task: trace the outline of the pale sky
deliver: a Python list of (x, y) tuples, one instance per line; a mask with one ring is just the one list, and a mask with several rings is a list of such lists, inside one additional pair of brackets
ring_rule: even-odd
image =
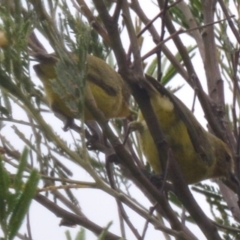
[[(117, 208), (114, 199), (103, 192), (98, 190), (79, 189), (72, 192), (76, 193), (76, 196), (85, 215), (101, 226), (106, 226), (111, 220), (114, 224), (110, 227), (110, 231), (116, 234), (120, 234)], [(49, 240), (55, 239), (62, 240), (66, 239), (63, 233), (67, 230), (70, 230), (73, 240), (80, 228), (78, 225), (76, 228), (58, 227), (60, 219), (36, 202), (33, 200), (30, 210), (30, 219), (33, 237), (34, 240)], [(177, 83), (171, 82), (171, 86), (178, 86), (184, 83), (184, 87), (176, 94), (190, 109), (193, 97), (193, 92), (187, 84), (178, 76)], [(70, 132), (62, 132), (63, 123), (59, 120), (51, 113), (45, 113), (47, 121), (54, 123), (54, 129), (62, 136), (66, 139), (71, 139), (71, 135)], [(19, 150), (23, 149), (23, 143), (19, 144), (19, 140), (13, 132), (11, 126), (18, 124), (7, 123), (5, 128), (2, 131), (2, 135), (12, 136), (12, 144), (17, 143)], [(131, 211), (128, 211), (130, 219), (134, 224), (138, 230), (142, 230), (145, 223), (143, 219)], [(89, 175), (85, 171), (79, 172), (79, 166), (76, 171), (73, 163), (66, 163), (73, 168), (71, 168), (74, 173), (73, 179), (78, 180), (89, 179)], [(158, 8), (153, 5), (150, 1), (141, 1), (145, 4), (144, 9), (150, 18), (156, 15)], [(136, 199), (140, 199), (142, 204), (147, 207), (151, 207), (148, 201), (140, 191), (134, 187), (130, 187)], [(147, 233), (146, 240), (151, 239), (161, 239), (161, 232), (153, 229), (153, 228), (150, 224)], [(145, 43), (143, 49), (143, 54), (148, 51), (154, 46), (150, 37), (146, 34)], [(197, 118), (205, 128), (206, 122), (204, 119), (203, 114), (199, 107), (198, 102), (195, 111)], [(198, 55), (193, 60), (197, 67), (196, 69), (200, 77), (203, 77), (203, 67), (199, 66), (201, 62)], [(20, 119), (22, 115), (25, 119), (21, 110), (17, 109), (15, 112), (15, 117)], [(200, 201), (202, 207), (205, 201), (203, 197), (200, 194), (196, 195), (198, 199), (198, 204)], [(89, 240), (97, 239), (92, 233), (88, 232), (86, 239)], [(32, 73), (33, 81), (40, 85), (41, 84), (34, 73)], [(194, 44), (188, 36), (185, 41), (186, 45), (189, 43)], [(26, 228), (25, 224), (23, 224), (20, 233), (24, 233)], [(197, 231), (201, 234), (194, 225), (194, 234)], [(201, 240), (205, 239), (203, 235), (199, 235)], [(126, 40), (125, 45), (128, 50), (128, 43)], [(134, 237), (130, 237), (127, 239), (135, 239)], [(22, 125), (18, 127), (22, 130)]]

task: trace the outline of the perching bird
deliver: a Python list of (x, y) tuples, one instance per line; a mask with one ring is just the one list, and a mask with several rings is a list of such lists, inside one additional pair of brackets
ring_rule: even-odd
[[(85, 86), (84, 97), (88, 94), (93, 97), (98, 108), (100, 109), (107, 119), (116, 118), (122, 118), (130, 116), (131, 111), (130, 110), (129, 103), (130, 93), (128, 88), (119, 74), (106, 63), (106, 62), (99, 58), (91, 55), (87, 55), (86, 60), (86, 82)], [(39, 63), (33, 66), (34, 70), (41, 81), (42, 81), (48, 102), (54, 112), (61, 115), (67, 119), (66, 125), (71, 123), (74, 118), (79, 117), (78, 109), (69, 108), (70, 104), (68, 106), (67, 102), (75, 102), (76, 106), (78, 102), (77, 102), (71, 93), (65, 91), (64, 86), (63, 87), (59, 81), (57, 83), (63, 93), (62, 95), (56, 92), (52, 85), (51, 81), (59, 78), (59, 77), (56, 71), (56, 64), (60, 61), (54, 53), (52, 54), (35, 54), (35, 60), (39, 62)], [(0, 49), (9, 45), (5, 32), (0, 30)], [(94, 120), (92, 114), (84, 107), (84, 120)], [(80, 61), (73, 53), (69, 53), (70, 60)], [(64, 76), (68, 76), (71, 74), (65, 73)], [(76, 89), (75, 85), (71, 87)], [(66, 81), (70, 79), (66, 79)]]
[[(150, 92), (150, 101), (166, 140), (169, 145), (178, 164), (185, 180), (189, 184), (195, 183), (205, 179), (221, 177), (231, 177), (233, 174), (233, 160), (230, 149), (228, 147), (224, 142), (212, 134), (208, 132), (201, 126), (192, 113), (180, 100), (166, 89), (154, 79), (148, 76), (147, 78), (152, 86), (152, 90)], [(138, 122), (134, 123), (139, 130), (142, 149), (147, 161), (149, 162), (155, 172), (159, 174), (162, 173), (162, 167), (156, 146), (141, 112), (139, 112)]]
[[(86, 60), (87, 67), (86, 74), (86, 84), (85, 89), (89, 89), (93, 97), (98, 108), (100, 109), (107, 119), (116, 118), (122, 118), (126, 117), (130, 115), (130, 110), (128, 102), (130, 96), (129, 91), (126, 85), (123, 81), (120, 75), (109, 66), (106, 62), (99, 58), (91, 55), (87, 55)], [(67, 118), (72, 119), (77, 117), (77, 113), (71, 110), (65, 103), (66, 100), (72, 100), (74, 101), (73, 97), (69, 95), (65, 96), (61, 96), (57, 93), (54, 90), (51, 83), (51, 79), (57, 79), (58, 77), (57, 73), (55, 68), (58, 60), (54, 54), (47, 56), (37, 60), (41, 63), (35, 65), (33, 67), (38, 77), (42, 81), (48, 102), (54, 112), (59, 113)], [(92, 115), (85, 107), (84, 112), (84, 116), (85, 120), (94, 120)], [(87, 90), (83, 93), (86, 94)]]

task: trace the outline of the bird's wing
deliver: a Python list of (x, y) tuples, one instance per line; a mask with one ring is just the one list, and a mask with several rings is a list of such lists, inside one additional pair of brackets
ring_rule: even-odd
[(88, 67), (89, 68), (91, 68), (91, 72), (87, 71), (87, 79), (91, 82), (92, 82), (104, 90), (107, 94), (111, 96), (115, 96), (120, 93), (121, 89), (122, 81), (123, 81), (118, 73), (113, 70), (109, 65), (102, 60), (91, 55), (88, 55), (87, 59)]

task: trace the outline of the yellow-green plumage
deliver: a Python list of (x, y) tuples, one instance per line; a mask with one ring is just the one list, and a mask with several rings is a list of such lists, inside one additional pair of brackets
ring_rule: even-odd
[[(129, 92), (127, 87), (123, 81), (120, 75), (115, 71), (106, 63), (102, 60), (92, 55), (88, 55), (86, 61), (87, 65), (86, 80), (86, 88), (90, 89), (93, 96), (98, 107), (104, 114), (107, 119), (114, 118), (120, 118), (127, 117), (130, 113), (128, 102), (129, 98)], [(47, 99), (50, 105), (54, 111), (60, 113), (65, 116), (71, 118), (75, 118), (77, 114), (68, 108), (64, 101), (64, 96), (60, 96), (54, 91), (50, 82), (51, 79), (56, 79), (57, 75), (55, 69), (56, 59), (55, 61), (51, 59), (51, 61), (40, 61), (40, 63), (34, 66), (34, 70), (42, 82), (43, 83)], [(84, 109), (84, 115), (86, 120), (92, 120), (94, 119), (90, 112), (86, 109)], [(71, 96), (65, 96), (73, 100)]]
[(0, 32), (0, 48), (2, 48), (8, 46), (8, 40), (7, 40), (5, 32), (4, 33), (1, 29)]
[[(230, 150), (225, 143), (210, 133), (204, 130), (195, 118), (193, 114), (186, 108), (184, 104), (171, 93), (166, 94), (167, 90), (166, 89), (162, 92), (160, 87), (157, 92), (156, 88), (151, 94), (151, 103), (167, 142), (172, 150), (175, 158), (187, 183), (195, 183), (205, 179), (228, 176), (233, 172), (233, 162)], [(142, 148), (144, 155), (156, 173), (162, 173), (162, 167), (155, 144), (141, 112), (140, 111), (138, 120), (141, 126), (139, 129)], [(195, 131), (199, 142), (199, 148), (207, 155), (204, 157), (195, 150), (191, 135), (191, 131)], [(180, 118), (183, 114), (185, 115), (184, 119)], [(178, 114), (180, 110), (182, 114)], [(187, 121), (184, 120), (186, 117)], [(192, 125), (187, 125), (189, 123)]]

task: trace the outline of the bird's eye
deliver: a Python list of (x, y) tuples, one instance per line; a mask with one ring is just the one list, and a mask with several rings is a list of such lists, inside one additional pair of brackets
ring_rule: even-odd
[(230, 155), (226, 155), (225, 159), (227, 163), (228, 162), (229, 163), (231, 159), (231, 156)]

